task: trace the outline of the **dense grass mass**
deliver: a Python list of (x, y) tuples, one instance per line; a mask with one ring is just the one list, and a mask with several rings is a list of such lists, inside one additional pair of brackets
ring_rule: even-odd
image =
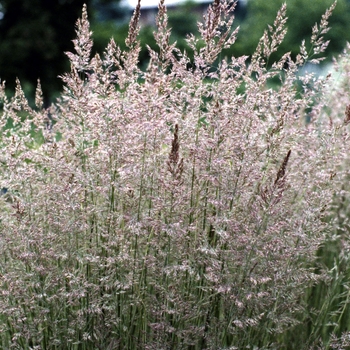
[(232, 31), (234, 3), (215, 0), (199, 28), (200, 38), (189, 36), (186, 41), (195, 54), (193, 60), (170, 43), (166, 7), (160, 2), (155, 37), (159, 50), (149, 52), (151, 57), (147, 70), (141, 71), (138, 66), (139, 43), (137, 39), (140, 4), (136, 8), (126, 41), (128, 50), (122, 52), (112, 39), (102, 56), (90, 57), (92, 43), (86, 7), (77, 25), (76, 53), (68, 53), (72, 70), (62, 77), (66, 88), (57, 102), (45, 110), (39, 82), (33, 109), (29, 106), (18, 81), (15, 97), (7, 100), (4, 83), (1, 90), (3, 109), (1, 116), (0, 277), (0, 348), (5, 349), (199, 349), (344, 349), (349, 341), (349, 204), (348, 168), (350, 108), (349, 100), (350, 68), (348, 48), (335, 65), (334, 74), (324, 77), (299, 73), (302, 67), (319, 62), (327, 44), (324, 39), (334, 4), (314, 27), (310, 47), (303, 42), (296, 58), (287, 53), (276, 62), (269, 61), (286, 34), (286, 5), (282, 6), (274, 22), (263, 35), (253, 56), (223, 58), (220, 51), (234, 44), (238, 31)]

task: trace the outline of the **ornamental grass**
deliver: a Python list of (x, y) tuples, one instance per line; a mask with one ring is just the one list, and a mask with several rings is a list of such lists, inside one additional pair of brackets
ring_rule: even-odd
[(112, 39), (103, 54), (92, 55), (92, 36), (85, 6), (76, 27), (75, 53), (67, 53), (72, 69), (63, 76), (64, 90), (56, 102), (45, 109), (39, 81), (34, 106), (29, 105), (18, 81), (14, 97), (8, 99), (3, 82), (0, 93), (3, 105), (1, 117), (0, 206), (0, 348), (5, 349), (122, 349), (126, 350), (205, 349), (341, 349), (348, 340), (348, 323), (344, 323), (349, 301), (350, 273), (346, 262), (349, 258), (349, 173), (349, 51), (345, 51), (336, 65), (341, 72), (323, 77), (300, 72), (302, 67), (319, 63), (328, 43), (325, 38), (334, 3), (313, 28), (310, 40), (301, 42), (299, 54), (281, 53), (279, 61), (271, 62), (270, 55), (276, 52), (286, 33), (286, 5), (281, 7), (273, 24), (264, 33), (252, 57), (224, 57), (221, 50), (233, 46), (239, 31), (234, 25), (234, 3), (215, 0), (198, 26), (200, 37), (188, 36), (186, 40), (191, 55), (180, 51), (172, 41), (165, 4), (160, 0), (155, 36), (158, 51), (149, 50), (149, 64), (145, 71), (138, 66), (140, 1), (135, 10), (126, 40), (127, 50), (123, 52)]

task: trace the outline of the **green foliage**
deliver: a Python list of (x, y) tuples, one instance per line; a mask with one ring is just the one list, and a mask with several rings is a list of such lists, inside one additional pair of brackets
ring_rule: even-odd
[[(186, 42), (186, 36), (190, 34), (198, 35), (197, 23), (201, 18), (194, 10), (194, 6), (192, 2), (188, 2), (178, 7), (170, 9), (168, 12), (168, 17), (169, 26), (171, 29), (171, 42), (177, 42), (177, 48), (183, 52), (185, 50), (190, 51)], [(114, 21), (108, 21), (98, 22), (94, 21), (91, 27), (93, 33), (94, 43), (94, 49), (96, 52), (103, 53), (104, 49), (107, 45), (111, 37), (112, 37), (122, 50), (126, 49), (125, 39), (126, 39), (128, 31), (128, 23), (119, 24)], [(156, 51), (158, 50), (154, 37), (155, 26), (151, 24), (141, 26), (138, 38), (141, 44), (141, 51), (139, 57), (140, 66), (145, 70), (150, 59), (147, 46)]]
[[(236, 44), (230, 52), (236, 55), (248, 54), (252, 54), (256, 48), (259, 40), (268, 24), (272, 24), (275, 18), (277, 12), (283, 3), (287, 3), (287, 15), (290, 19), (287, 25), (288, 31), (284, 41), (280, 46), (278, 55), (274, 55), (272, 62), (279, 58), (283, 52), (291, 51), (294, 56), (298, 53), (301, 41), (311, 37), (311, 29), (314, 25), (320, 19), (326, 8), (330, 7), (333, 1), (329, 0), (316, 0), (312, 1), (306, 0), (276, 0), (272, 1), (258, 0), (249, 0), (246, 17), (241, 26), (241, 30)], [(327, 53), (329, 59), (341, 51), (345, 46), (346, 42), (350, 40), (350, 23), (349, 19), (350, 15), (349, 2), (345, 0), (338, 0), (337, 5), (330, 20), (331, 31), (325, 35), (327, 40), (331, 40)], [(311, 49), (307, 42), (307, 49)]]
[(57, 77), (69, 68), (69, 63), (63, 52), (73, 49), (70, 40), (74, 38), (74, 24), (85, 0), (79, 0), (71, 2), (62, 2), (58, 0), (45, 1), (33, 0), (22, 1), (14, 0), (5, 0), (1, 2), (4, 15), (0, 22), (0, 78), (7, 81), (9, 88), (15, 89), (15, 77), (20, 78), (23, 83), (33, 87), (40, 76), (46, 96), (51, 94), (60, 89), (61, 84)]
[(3, 16), (0, 21), (0, 81), (6, 80), (9, 89), (14, 90), (16, 76), (20, 79), (28, 96), (33, 96), (37, 80), (40, 77), (45, 97), (47, 103), (55, 97), (62, 88), (62, 83), (57, 77), (69, 69), (69, 62), (64, 53), (73, 49), (72, 40), (75, 35), (75, 23), (85, 2), (91, 9), (104, 3), (119, 2), (111, 0), (77, 0), (71, 1), (51, 0), (47, 1), (37, 0), (1, 0), (1, 9)]
[(199, 14), (195, 12), (195, 7), (196, 5), (191, 2), (188, 2), (174, 9), (169, 10), (168, 14), (169, 18), (169, 26), (172, 31), (172, 36), (175, 40), (187, 38), (185, 37), (190, 34), (198, 35), (197, 25), (197, 21), (201, 20)]

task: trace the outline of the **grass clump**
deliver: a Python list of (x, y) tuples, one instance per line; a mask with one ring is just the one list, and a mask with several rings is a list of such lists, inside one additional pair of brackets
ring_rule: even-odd
[[(90, 57), (92, 42), (85, 6), (77, 26), (76, 53), (68, 53), (72, 70), (62, 77), (66, 87), (59, 100), (48, 109), (43, 108), (40, 85), (37, 90), (35, 109), (29, 106), (18, 83), (15, 96), (8, 101), (2, 84), (1, 186), (9, 190), (0, 199), (0, 272), (1, 276), (0, 337), (2, 349), (241, 349), (248, 346), (263, 349), (288, 348), (286, 333), (304, 322), (308, 311), (306, 292), (319, 283), (327, 283), (327, 270), (316, 265), (320, 248), (335, 227), (333, 202), (342, 185), (347, 175), (344, 157), (348, 146), (347, 129), (341, 105), (331, 109), (332, 123), (326, 113), (331, 101), (327, 97), (327, 79), (297, 73), (310, 59), (315, 65), (328, 44), (323, 39), (334, 4), (314, 28), (310, 49), (303, 44), (295, 60), (287, 53), (274, 63), (268, 59), (285, 37), (286, 5), (282, 6), (273, 25), (263, 34), (254, 56), (219, 59), (222, 50), (234, 44), (238, 32), (232, 30), (234, 4), (215, 0), (199, 28), (201, 39), (189, 36), (186, 41), (195, 54), (192, 60), (170, 43), (165, 2), (160, 2), (155, 37), (159, 50), (149, 52), (151, 58), (147, 70), (141, 71), (138, 66), (139, 44), (137, 37), (140, 2), (131, 18), (126, 51), (121, 51), (112, 39), (102, 56)], [(329, 340), (320, 333), (310, 332), (294, 348), (322, 342), (339, 344), (341, 333)], [(279, 84), (273, 89), (266, 84), (277, 77)], [(6, 127), (11, 118), (12, 128)]]

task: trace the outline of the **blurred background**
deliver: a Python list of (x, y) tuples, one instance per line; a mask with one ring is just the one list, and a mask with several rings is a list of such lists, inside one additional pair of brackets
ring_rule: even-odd
[[(64, 52), (73, 50), (72, 40), (75, 36), (75, 22), (80, 17), (83, 4), (87, 4), (94, 41), (94, 51), (101, 53), (112, 36), (121, 48), (125, 47), (124, 41), (127, 34), (129, 20), (137, 0), (0, 0), (0, 79), (5, 80), (9, 91), (14, 90), (15, 78), (19, 78), (28, 98), (33, 100), (37, 79), (40, 77), (47, 105), (57, 96), (63, 87), (58, 76), (69, 70), (69, 62)], [(283, 2), (287, 2), (288, 34), (276, 56), (289, 50), (295, 55), (303, 38), (309, 38), (312, 26), (319, 21), (323, 13), (334, 2), (330, 0), (238, 0), (235, 14), (236, 18), (234, 26), (241, 26), (237, 42), (231, 49), (225, 51), (222, 55), (229, 56), (249, 55), (253, 53), (267, 24), (272, 24), (278, 10)], [(180, 49), (185, 49), (185, 38), (188, 33), (198, 34), (196, 24), (203, 16), (210, 0), (165, 0), (168, 10), (170, 27), (172, 27), (172, 40), (177, 42)], [(327, 52), (328, 61), (342, 51), (347, 41), (350, 41), (350, 0), (339, 0), (330, 22), (332, 29), (325, 37), (332, 41)], [(139, 63), (143, 69), (147, 66), (148, 56), (145, 43), (156, 49), (153, 36), (157, 11), (157, 0), (142, 0), (140, 39), (143, 47)]]

